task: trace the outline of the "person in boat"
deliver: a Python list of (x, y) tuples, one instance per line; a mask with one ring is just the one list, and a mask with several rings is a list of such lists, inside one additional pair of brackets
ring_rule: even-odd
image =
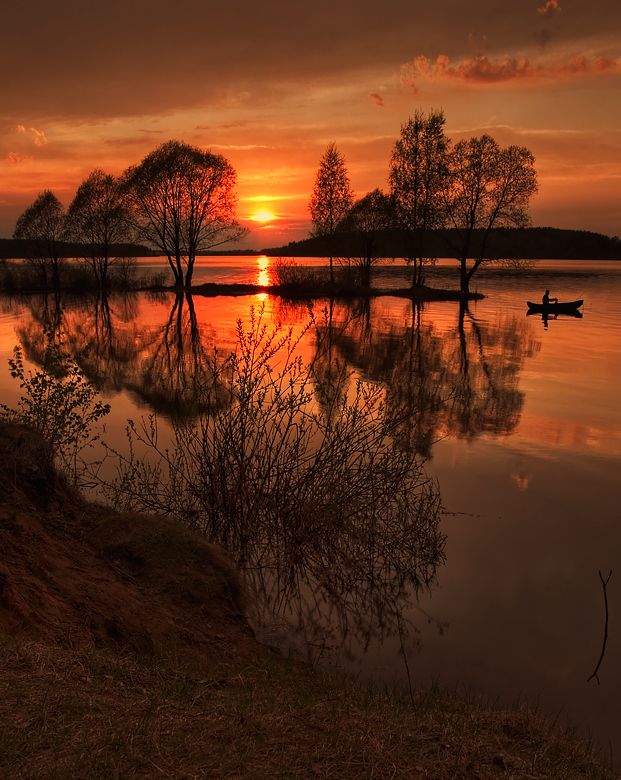
[(542, 298), (542, 303), (545, 307), (552, 303), (558, 303), (558, 298), (551, 298), (549, 294), (550, 290), (546, 290)]

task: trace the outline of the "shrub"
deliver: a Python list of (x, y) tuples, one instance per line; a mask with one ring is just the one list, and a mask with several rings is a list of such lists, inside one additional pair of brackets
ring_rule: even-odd
[(288, 288), (297, 289), (304, 289), (321, 287), (329, 284), (329, 277), (326, 272), (326, 268), (320, 268), (310, 267), (299, 264), (288, 258), (282, 258), (278, 257), (276, 261), (269, 269), (273, 279), (273, 284)]
[(46, 333), (46, 346), (42, 368), (35, 371), (26, 371), (21, 347), (15, 347), (9, 366), (12, 377), (19, 381), (22, 393), (15, 408), (0, 403), (0, 421), (22, 424), (38, 432), (47, 443), (56, 461), (76, 485), (84, 473), (82, 455), (85, 448), (92, 446), (99, 437), (94, 428), (100, 419), (109, 413), (110, 407), (98, 400), (96, 391), (89, 383), (77, 364), (63, 349), (62, 344), (51, 330)]
[(328, 372), (315, 361), (305, 365), (299, 354), (301, 336), (263, 323), (264, 313), (251, 310), (249, 328), (237, 322), (237, 350), (225, 359), (216, 354), (202, 388), (201, 412), (194, 420), (174, 421), (169, 444), (155, 414), (127, 425), (128, 451), (110, 450), (119, 468), (116, 477), (102, 484), (105, 496), (119, 509), (164, 514), (189, 523), (223, 546), (247, 575), (252, 588), (276, 610), (284, 604), (299, 603), (294, 614), (309, 618), (322, 600), (338, 611), (340, 624), (349, 619), (368, 636), (368, 623), (392, 629), (400, 613), (397, 604), (418, 588), (430, 584), (443, 554), (444, 540), (438, 529), (440, 502), (436, 486), (426, 476), (415, 452), (401, 449), (395, 437), (396, 423), (387, 416), (382, 386), (355, 380), (345, 372)]

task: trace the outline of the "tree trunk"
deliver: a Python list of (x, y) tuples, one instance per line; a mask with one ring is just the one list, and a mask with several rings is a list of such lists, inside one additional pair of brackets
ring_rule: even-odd
[(185, 278), (184, 288), (187, 290), (191, 289), (194, 267), (195, 258), (191, 257), (188, 257), (188, 263)]
[(57, 258), (53, 258), (52, 263), (52, 271), (54, 291), (58, 291), (60, 288), (59, 264)]
[(413, 290), (414, 288), (422, 286), (424, 280), (423, 275), (423, 258), (414, 258), (413, 263), (412, 286)]
[(469, 293), (469, 275), (467, 271), (467, 262), (466, 258), (460, 258), (460, 289), (462, 293)]
[(107, 289), (108, 283), (108, 273), (109, 269), (110, 261), (108, 254), (108, 248), (106, 248), (106, 253), (103, 259), (101, 273), (101, 281), (102, 289)]
[(460, 370), (462, 376), (467, 377), (469, 373), (469, 362), (466, 336), (464, 324), (465, 315), (468, 311), (468, 305), (467, 301), (460, 301), (459, 305), (458, 330), (460, 346), (460, 361), (461, 365)]
[(178, 252), (175, 259), (176, 261), (175, 285), (178, 289), (182, 289), (184, 285), (183, 271), (181, 263), (181, 257)]

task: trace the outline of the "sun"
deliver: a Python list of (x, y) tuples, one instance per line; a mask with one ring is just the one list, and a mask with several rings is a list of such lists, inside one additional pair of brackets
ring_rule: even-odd
[(271, 222), (277, 219), (276, 215), (268, 209), (261, 209), (250, 215), (249, 219), (256, 222), (262, 223), (266, 223)]

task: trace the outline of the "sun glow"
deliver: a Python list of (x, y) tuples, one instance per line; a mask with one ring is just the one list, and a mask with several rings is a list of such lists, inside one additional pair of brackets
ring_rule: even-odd
[(261, 209), (250, 215), (249, 219), (256, 222), (263, 223), (267, 223), (272, 222), (277, 219), (276, 215), (268, 209)]

